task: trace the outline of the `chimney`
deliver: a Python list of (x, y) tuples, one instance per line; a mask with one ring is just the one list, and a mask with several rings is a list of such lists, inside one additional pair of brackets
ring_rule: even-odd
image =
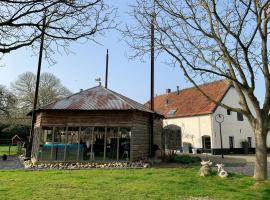
[(167, 94), (171, 92), (171, 89), (166, 89), (166, 92)]
[(179, 86), (177, 86), (177, 93), (179, 96)]

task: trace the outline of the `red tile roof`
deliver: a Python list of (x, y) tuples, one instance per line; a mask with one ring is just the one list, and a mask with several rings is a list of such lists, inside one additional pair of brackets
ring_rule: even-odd
[[(178, 95), (178, 92), (173, 92), (161, 95), (155, 97), (154, 101), (155, 111), (163, 114), (166, 118), (170, 118), (190, 116), (203, 115), (212, 113), (216, 106), (216, 104), (210, 101), (199, 92), (195, 87), (191, 87), (186, 89), (180, 90)], [(200, 84), (200, 88), (208, 95), (216, 101), (220, 101), (230, 86), (227, 80), (222, 80), (217, 81), (201, 85)], [(149, 106), (149, 101), (145, 104)]]

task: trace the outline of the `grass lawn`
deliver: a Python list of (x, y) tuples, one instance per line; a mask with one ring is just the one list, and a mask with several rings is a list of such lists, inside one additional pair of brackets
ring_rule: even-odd
[(253, 199), (269, 199), (270, 195), (270, 182), (268, 181), (262, 183), (256, 184), (252, 178), (239, 175), (233, 175), (226, 179), (222, 179), (215, 175), (208, 177), (198, 177), (198, 167), (190, 168), (169, 168), (133, 169), (112, 169), (68, 170), (55, 170), (33, 171), (14, 170), (0, 171), (0, 199), (94, 199), (118, 199), (122, 200), (127, 199), (142, 199), (146, 200), (151, 199), (158, 199), (162, 200), (169, 199), (189, 199), (186, 197), (208, 197), (212, 199), (240, 200)]
[[(7, 145), (0, 145), (0, 155), (1, 157), (4, 153), (5, 154), (9, 155), (9, 146)], [(17, 153), (17, 146), (11, 146), (10, 149), (10, 155), (16, 155)]]

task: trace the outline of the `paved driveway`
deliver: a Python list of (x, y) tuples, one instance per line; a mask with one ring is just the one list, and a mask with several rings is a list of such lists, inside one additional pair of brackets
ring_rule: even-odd
[[(231, 172), (241, 173), (246, 175), (253, 176), (254, 174), (254, 169), (255, 155), (228, 155), (230, 156), (225, 156), (227, 157), (237, 159), (242, 159), (246, 160), (246, 164), (242, 166), (230, 166), (226, 167), (227, 170)], [(268, 179), (270, 179), (270, 156), (269, 154), (267, 159), (268, 163)]]
[[(241, 154), (243, 155), (239, 154), (241, 155), (224, 155), (229, 158), (244, 159), (249, 163), (254, 163), (255, 161), (255, 155), (253, 154), (245, 155)], [(269, 164), (270, 160), (270, 153), (267, 158)]]
[(0, 165), (0, 169), (23, 169), (23, 167), (19, 160), (17, 156), (8, 156), (8, 159), (4, 161), (3, 161), (1, 156)]

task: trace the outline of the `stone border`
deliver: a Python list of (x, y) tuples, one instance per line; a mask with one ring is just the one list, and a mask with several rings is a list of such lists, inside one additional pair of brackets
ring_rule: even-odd
[(38, 162), (40, 163), (34, 163), (30, 160), (24, 161), (24, 157), (20, 156), (21, 163), (22, 163), (25, 169), (61, 169), (59, 170), (66, 169), (84, 169), (103, 168), (101, 169), (108, 168), (114, 168), (119, 169), (128, 168), (133, 169), (144, 168), (148, 168), (151, 166), (149, 162), (142, 161), (130, 162), (110, 162), (106, 163), (92, 162), (71, 162), (47, 163)]

